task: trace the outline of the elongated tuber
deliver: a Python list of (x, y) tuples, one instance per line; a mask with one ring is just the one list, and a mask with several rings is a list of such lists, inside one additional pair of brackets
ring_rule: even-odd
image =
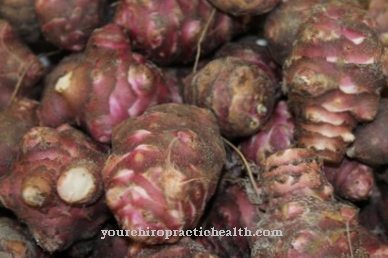
[(282, 236), (275, 237), (251, 236), (252, 257), (384, 257), (388, 255), (388, 245), (381, 242), (372, 234), (358, 224), (358, 210), (354, 206), (336, 201), (333, 196), (333, 189), (326, 179), (322, 171), (323, 162), (314, 151), (304, 149), (290, 149), (278, 152), (267, 158), (265, 165), (265, 171), (261, 176), (261, 180), (264, 194), (268, 199), (268, 205), (262, 218), (256, 226), (256, 230), (282, 230)]
[(355, 139), (353, 131), (357, 123), (372, 121), (376, 115), (381, 91), (385, 84), (385, 78), (380, 60), (383, 52), (376, 30), (374, 20), (358, 5), (351, 2), (331, 1), (325, 4), (319, 4), (312, 7), (310, 16), (300, 27), (292, 52), (285, 62), (284, 69), (284, 90), (288, 95), (290, 107), (296, 118), (296, 139), (298, 146), (314, 149), (325, 160), (332, 163), (339, 163), (344, 156), (346, 149)]

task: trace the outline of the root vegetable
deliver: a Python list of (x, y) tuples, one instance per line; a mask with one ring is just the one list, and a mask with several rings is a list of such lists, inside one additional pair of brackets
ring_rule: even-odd
[(385, 46), (383, 47), (388, 47), (388, 21), (387, 23), (388, 17), (388, 2), (387, 2), (383, 0), (370, 0), (370, 2), (368, 8), (368, 12), (375, 20), (376, 21), (379, 34), (380, 42)]
[(184, 89), (184, 96), (185, 102), (209, 109), (213, 111), (217, 117), (222, 133), (231, 138), (249, 136), (258, 132), (269, 118), (273, 110), (275, 99), (275, 88), (270, 78), (265, 71), (255, 64), (240, 58), (232, 57), (225, 57), (216, 59), (210, 62), (202, 69), (188, 77)]
[(225, 12), (236, 16), (249, 15), (257, 15), (266, 13), (272, 10), (281, 0), (223, 0), (207, 0), (212, 4), (219, 9)]
[(24, 40), (29, 43), (35, 42), (39, 39), (41, 34), (39, 22), (36, 15), (34, 8), (34, 0), (2, 0), (0, 3), (0, 18), (8, 21), (12, 27), (20, 37)]
[[(330, 0), (295, 0), (291, 1), (282, 1), (270, 12), (266, 18), (264, 28), (264, 33), (267, 40), (269, 49), (273, 57), (277, 63), (283, 65), (287, 57), (292, 51), (294, 41), (297, 39), (297, 33), (300, 26), (305, 23), (310, 14), (311, 8), (315, 5), (322, 4), (332, 1)], [(360, 7), (366, 8), (369, 0), (341, 0), (342, 4), (353, 4), (357, 5), (360, 4)]]
[[(205, 220), (204, 226), (204, 230), (216, 230), (219, 232), (221, 230), (233, 232), (239, 229), (246, 229), (253, 230), (254, 226), (259, 220), (259, 216), (258, 207), (250, 202), (246, 191), (244, 187), (236, 183), (232, 184), (221, 181), (220, 189), (215, 195), (215, 200), (211, 204), (211, 209)], [(216, 254), (220, 257), (250, 258), (250, 249), (247, 237), (232, 233), (232, 235), (226, 234), (222, 236), (218, 235), (202, 236), (195, 238), (195, 241), (199, 243), (211, 252)]]
[(104, 14), (104, 9), (106, 6), (106, 0), (98, 0), (94, 1), (86, 0), (57, 0), (53, 1), (39, 0), (34, 0), (35, 10), (41, 26), (42, 32), (46, 39), (61, 48), (73, 51), (79, 51), (83, 50), (89, 37), (94, 29), (101, 25)]
[[(107, 203), (122, 229), (133, 230), (140, 228), (154, 230), (183, 230), (195, 228), (204, 211), (206, 203), (214, 193), (225, 159), (225, 152), (215, 117), (208, 110), (188, 105), (171, 103), (151, 107), (141, 116), (125, 120), (114, 129), (112, 140), (112, 152), (105, 164), (103, 172)], [(130, 236), (133, 240), (149, 244), (172, 243), (176, 242), (181, 238), (177, 235), (166, 239), (160, 236)]]
[(19, 37), (7, 21), (3, 20), (0, 20), (0, 54), (2, 61), (0, 64), (1, 77), (0, 78), (0, 108), (4, 108), (9, 102), (20, 79), (21, 83), (18, 92), (18, 97), (28, 97), (32, 92), (34, 87), (43, 74), (43, 65)]
[(388, 253), (388, 246), (380, 241), (372, 234), (358, 224), (358, 210), (354, 206), (336, 201), (333, 197), (333, 188), (327, 181), (322, 171), (323, 162), (313, 151), (305, 149), (290, 149), (278, 152), (267, 158), (265, 165), (265, 171), (262, 175), (261, 180), (264, 194), (268, 199), (268, 205), (265, 213), (255, 229), (268, 230), (281, 229), (283, 237), (262, 237), (254, 236), (250, 238), (252, 251), (252, 257), (376, 257), (385, 257)]
[(149, 62), (140, 55), (132, 52), (129, 45), (129, 40), (122, 28), (114, 24), (110, 24), (94, 31), (90, 38), (85, 53), (80, 54), (70, 57), (57, 66), (47, 78), (45, 91), (39, 113), (42, 125), (54, 127), (64, 123), (74, 123), (87, 130), (94, 139), (100, 142), (110, 143), (112, 128), (127, 118), (140, 115), (150, 106), (170, 101), (170, 94), (160, 70), (153, 64)]
[(352, 132), (358, 122), (362, 123), (372, 121), (376, 115), (381, 91), (385, 83), (385, 78), (380, 60), (383, 50), (376, 33), (374, 20), (359, 5), (334, 1), (329, 1), (328, 3), (315, 5), (311, 10), (311, 14), (299, 29), (293, 49), (284, 66), (284, 90), (288, 95), (290, 107), (296, 118), (296, 138), (298, 146), (314, 149), (328, 162), (339, 163), (344, 156), (347, 147), (354, 141), (355, 137)]
[(42, 251), (36, 244), (30, 236), (27, 230), (17, 221), (13, 219), (5, 217), (0, 217), (0, 257), (7, 258), (37, 258), (35, 257), (45, 258), (50, 256)]
[(0, 181), (0, 199), (3, 205), (14, 212), (17, 217), (27, 225), (33, 236), (40, 246), (48, 252), (61, 251), (69, 247), (78, 241), (84, 241), (94, 236), (109, 216), (103, 195), (101, 168), (106, 160), (105, 147), (96, 144), (82, 133), (66, 124), (56, 129), (45, 127), (35, 127), (26, 133), (20, 145), (18, 157), (14, 162), (10, 173)]
[(259, 168), (263, 168), (265, 159), (270, 155), (278, 151), (290, 148), (294, 145), (294, 120), (289, 112), (287, 103), (281, 100), (277, 105), (272, 115), (261, 130), (256, 134), (241, 142), (239, 146), (241, 151), (247, 159), (254, 162)]
[(193, 0), (189, 2), (185, 0), (167, 0), (162, 3), (158, 0), (145, 1), (125, 0), (120, 2), (115, 15), (114, 22), (126, 28), (130, 36), (132, 45), (134, 49), (142, 51), (148, 59), (156, 63), (165, 65), (170, 64), (186, 63), (194, 61), (197, 50), (197, 46), (199, 41), (213, 10), (215, 11), (214, 18), (211, 21), (201, 45), (201, 54), (208, 54), (222, 44), (228, 41), (243, 30), (245, 26), (245, 18), (232, 18), (221, 12), (216, 10), (205, 0)]
[(281, 75), (282, 72), (280, 67), (276, 64), (271, 55), (266, 47), (260, 46), (256, 43), (257, 38), (253, 37), (246, 37), (236, 42), (230, 42), (222, 46), (216, 53), (215, 58), (227, 57), (230, 56), (244, 59), (253, 63), (259, 66), (269, 76), (272, 81), (275, 88), (276, 95), (280, 95), (281, 91), (280, 87)]
[(385, 135), (386, 128), (386, 124), (388, 119), (388, 99), (381, 99), (379, 106), (378, 113), (374, 121), (370, 123), (357, 127), (355, 131), (355, 140), (352, 144), (347, 150), (346, 154), (350, 157), (361, 161), (367, 164), (374, 165), (374, 166), (388, 164), (388, 141)]
[(355, 201), (365, 200), (369, 198), (371, 194), (374, 185), (374, 181), (373, 168), (353, 160), (351, 160), (344, 158), (338, 166), (330, 166), (329, 164), (324, 167), (324, 171), (326, 176), (328, 180), (333, 186), (335, 190), (336, 194), (343, 198), (348, 200)]

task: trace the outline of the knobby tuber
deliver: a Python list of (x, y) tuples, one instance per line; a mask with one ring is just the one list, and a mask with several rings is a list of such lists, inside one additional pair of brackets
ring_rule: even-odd
[(46, 39), (61, 48), (73, 51), (79, 51), (83, 50), (89, 37), (94, 29), (99, 27), (102, 23), (104, 15), (104, 10), (107, 4), (107, 0), (96, 0), (92, 1), (88, 0), (56, 0), (52, 1), (42, 0), (34, 0), (34, 4), (36, 13), (41, 26), (41, 30)]
[[(112, 152), (103, 169), (103, 174), (107, 203), (122, 229), (131, 230), (140, 228), (158, 230), (182, 230), (195, 228), (204, 211), (206, 203), (214, 193), (225, 159), (225, 152), (215, 117), (210, 111), (190, 105), (171, 103), (151, 107), (141, 116), (125, 120), (114, 129), (112, 139)], [(178, 242), (180, 236), (176, 235), (167, 239), (162, 236), (129, 236), (134, 240), (149, 244), (168, 243)]]
[(275, 87), (269, 75), (255, 63), (236, 57), (229, 56), (215, 59), (197, 72), (189, 76), (186, 80), (184, 90), (184, 98), (185, 102), (209, 109), (213, 111), (217, 117), (222, 133), (230, 138), (249, 136), (258, 132), (269, 118), (272, 113), (275, 102)]
[(246, 22), (244, 17), (240, 18), (233, 18), (220, 11), (216, 10), (205, 0), (166, 0), (162, 2), (158, 0), (143, 1), (129, 0), (121, 0), (115, 15), (114, 22), (126, 28), (130, 36), (132, 45), (134, 49), (138, 49), (144, 53), (147, 58), (158, 64), (169, 64), (186, 63), (194, 61), (197, 52), (198, 42), (200, 42), (201, 36), (206, 27), (208, 21), (212, 16), (212, 12), (215, 12), (213, 20), (211, 19), (204, 38), (201, 45), (201, 53), (206, 54), (216, 49), (220, 45), (229, 41), (234, 36), (242, 32)]
[(282, 230), (282, 237), (268, 237), (256, 236), (250, 237), (252, 253), (252, 257), (368, 257), (386, 257), (388, 253), (388, 245), (379, 241), (377, 237), (358, 224), (358, 209), (351, 205), (336, 201), (333, 196), (333, 189), (325, 177), (322, 170), (323, 162), (314, 151), (306, 149), (288, 149), (276, 153), (268, 157), (265, 163), (265, 170), (260, 177), (263, 194), (268, 200), (265, 213), (255, 228), (259, 230)]
[(342, 159), (349, 144), (353, 142), (355, 138), (353, 131), (357, 123), (372, 121), (376, 115), (381, 91), (385, 84), (385, 78), (380, 60), (383, 52), (383, 48), (378, 39), (375, 22), (361, 6), (350, 1), (333, 1), (322, 4), (314, 5), (311, 9), (309, 17), (299, 28), (293, 48), (284, 65), (284, 90), (288, 95), (290, 107), (295, 116), (296, 132), (296, 139), (298, 146), (313, 149), (328, 162), (339, 163)]
[(374, 179), (373, 168), (354, 160), (351, 160), (345, 157), (339, 165), (333, 165), (327, 164), (324, 168), (324, 172), (328, 180), (333, 186), (335, 191), (340, 197), (353, 201), (359, 201), (368, 199), (372, 193), (372, 191), (374, 184)]
[(34, 127), (26, 133), (22, 140), (17, 158), (14, 162), (10, 173), (0, 181), (0, 196), (1, 204), (15, 213), (20, 220), (27, 225), (38, 244), (44, 249), (51, 252), (64, 250), (76, 242), (90, 238), (96, 234), (109, 215), (103, 194), (101, 169), (107, 157), (105, 147), (96, 144), (81, 132), (67, 125), (62, 125), (56, 129), (45, 127)]
[(94, 139), (100, 142), (110, 143), (112, 128), (127, 118), (140, 115), (150, 106), (170, 101), (170, 93), (160, 70), (153, 64), (147, 61), (143, 56), (132, 52), (129, 43), (129, 39), (122, 28), (114, 24), (109, 24), (94, 31), (89, 39), (85, 52), (71, 56), (56, 67), (47, 78), (44, 94), (39, 112), (42, 125), (54, 127), (64, 123), (74, 123), (87, 130)]

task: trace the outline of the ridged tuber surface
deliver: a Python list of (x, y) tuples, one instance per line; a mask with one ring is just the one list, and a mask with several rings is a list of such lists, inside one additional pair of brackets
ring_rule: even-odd
[(218, 258), (218, 256), (210, 252), (205, 249), (200, 245), (193, 240), (188, 237), (184, 237), (178, 242), (174, 244), (167, 244), (151, 246), (147, 246), (140, 244), (137, 250), (134, 246), (133, 248), (126, 257), (129, 258), (172, 258), (170, 257), (179, 258)]
[(252, 251), (252, 257), (275, 257), (279, 258), (289, 257), (386, 257), (388, 253), (387, 245), (380, 243), (378, 239), (358, 224), (358, 209), (351, 205), (336, 201), (333, 196), (333, 188), (327, 181), (322, 171), (323, 162), (312, 150), (304, 149), (290, 149), (278, 152), (267, 158), (265, 165), (265, 171), (261, 177), (263, 193), (268, 199), (268, 206), (256, 228), (262, 230), (282, 230), (282, 237), (272, 237), (254, 236), (250, 238)]
[(231, 138), (249, 136), (254, 134), (260, 130), (269, 118), (273, 110), (275, 102), (275, 88), (269, 75), (255, 63), (240, 58), (228, 56), (216, 59), (210, 62), (203, 68), (186, 79), (184, 90), (184, 99), (186, 103), (192, 104), (212, 110), (215, 114), (218, 120), (222, 133), (226, 136)]
[(63, 123), (75, 123), (88, 131), (95, 140), (106, 143), (110, 143), (112, 128), (127, 118), (140, 115), (150, 106), (170, 101), (170, 93), (165, 83), (163, 75), (159, 69), (140, 55), (132, 52), (129, 44), (129, 40), (122, 28), (114, 24), (109, 24), (105, 26), (95, 30), (90, 38), (85, 53), (73, 55), (55, 67), (47, 78), (44, 94), (39, 112), (42, 125), (53, 127), (58, 126)]
[(353, 201), (359, 201), (368, 199), (371, 195), (374, 184), (374, 179), (373, 168), (354, 160), (351, 160), (345, 157), (338, 166), (334, 166), (327, 164), (324, 168), (324, 172), (328, 180), (333, 186), (336, 193), (342, 198), (347, 199)]
[(0, 147), (0, 178), (10, 172), (12, 162), (19, 152), (19, 143), (26, 132), (33, 127), (38, 125), (37, 110), (39, 103), (36, 101), (28, 99), (20, 99), (12, 102), (10, 106), (0, 112), (0, 140), (1, 138)]
[(19, 37), (7, 21), (0, 19), (0, 56), (2, 61), (0, 64), (0, 108), (4, 108), (8, 104), (21, 76), (23, 76), (20, 87), (18, 92), (18, 96), (27, 96), (32, 92), (33, 88), (43, 74), (43, 66), (37, 57)]
[(339, 163), (342, 159), (349, 144), (353, 142), (355, 138), (352, 132), (358, 122), (367, 122), (372, 120), (376, 117), (381, 90), (385, 83), (385, 79), (380, 60), (383, 50), (378, 38), (374, 21), (359, 5), (332, 1), (326, 4), (315, 5), (312, 9), (310, 18), (306, 20), (300, 28), (291, 54), (287, 59), (284, 66), (284, 90), (288, 95), (291, 110), (296, 118), (296, 139), (298, 146), (316, 150), (322, 158), (331, 163)]
[(241, 142), (239, 146), (241, 151), (247, 159), (254, 162), (259, 168), (263, 168), (265, 159), (270, 155), (278, 151), (290, 148), (294, 145), (294, 120), (289, 111), (287, 103), (284, 101), (280, 101), (275, 108), (272, 115), (259, 132)]
[(270, 11), (281, 1), (279, 0), (207, 0), (217, 8), (227, 13), (235, 16), (250, 15), (258, 15), (266, 13)]
[[(107, 203), (122, 229), (129, 230), (141, 228), (159, 230), (182, 230), (194, 228), (203, 214), (206, 203), (214, 193), (225, 159), (225, 151), (214, 115), (208, 110), (189, 105), (171, 103), (151, 107), (141, 116), (125, 120), (114, 129), (112, 140), (112, 152), (105, 165), (103, 172)], [(134, 240), (149, 244), (168, 243), (175, 243), (181, 238), (177, 235), (166, 239), (162, 236), (129, 236)]]
[[(196, 55), (198, 43), (214, 8), (205, 0), (194, 0), (190, 1), (182, 0), (166, 0), (162, 2), (158, 0), (143, 1), (129, 0), (124, 0), (120, 2), (115, 15), (114, 22), (126, 28), (130, 36), (132, 45), (134, 49), (139, 49), (148, 58), (156, 63), (165, 65), (169, 64), (186, 63), (193, 61)], [(201, 54), (208, 54), (222, 44), (227, 42), (234, 36), (242, 32), (246, 23), (245, 18), (233, 18), (217, 10), (212, 18), (201, 45)]]
[(6, 20), (10, 23), (12, 27), (23, 40), (30, 43), (35, 42), (39, 39), (41, 34), (40, 29), (40, 25), (35, 12), (34, 7), (34, 0), (2, 0), (0, 3), (0, 18)]
[(367, 124), (357, 127), (354, 133), (356, 139), (352, 144), (347, 150), (346, 154), (350, 157), (363, 162), (372, 166), (388, 164), (388, 140), (386, 136), (387, 127), (388, 119), (388, 99), (382, 98), (380, 102), (378, 112), (376, 118), (371, 122)]
[(224, 182), (220, 187), (219, 191), (215, 195), (215, 200), (211, 204), (211, 209), (208, 215), (206, 215), (205, 221), (203, 226), (203, 230), (213, 230), (217, 233), (224, 229), (224, 235), (222, 236), (213, 235), (207, 236), (200, 236), (194, 239), (195, 241), (201, 244), (206, 249), (216, 254), (220, 257), (239, 258), (250, 258), (250, 249), (247, 237), (239, 234), (237, 230), (242, 229), (242, 234), (244, 234), (245, 227), (251, 231), (259, 220), (259, 215), (258, 206), (250, 202), (248, 195), (244, 186), (237, 183), (228, 183)]
[(380, 42), (385, 46), (383, 47), (388, 47), (388, 2), (384, 0), (370, 0), (370, 2), (368, 8), (368, 12), (370, 16), (374, 18), (377, 24), (379, 35)]
[(45, 253), (38, 247), (34, 241), (30, 236), (28, 231), (16, 220), (6, 217), (0, 217), (0, 257), (5, 258), (45, 258), (50, 256)]
[[(268, 42), (268, 47), (275, 61), (282, 65), (287, 57), (292, 51), (293, 44), (296, 38), (298, 30), (301, 24), (305, 23), (310, 13), (311, 9), (314, 5), (328, 3), (332, 0), (286, 0), (280, 2), (267, 16), (265, 20), (264, 31), (265, 37)], [(348, 3), (359, 4), (362, 8), (367, 8), (369, 0), (334, 0), (335, 1), (340, 2), (344, 4)]]
[(82, 51), (86, 45), (88, 39), (94, 29), (100, 26), (103, 20), (104, 11), (108, 0), (53, 0), (49, 1), (45, 0), (34, 0), (35, 10), (40, 23), (42, 32), (46, 39), (61, 48), (73, 51)]
[(35, 127), (25, 134), (20, 145), (18, 157), (14, 162), (10, 173), (0, 181), (0, 198), (2, 205), (14, 212), (20, 221), (26, 224), (38, 244), (48, 252), (61, 251), (78, 241), (82, 241), (93, 237), (98, 231), (109, 215), (103, 195), (103, 190), (101, 169), (107, 157), (105, 147), (96, 144), (81, 132), (67, 125), (63, 125), (55, 129), (46, 127)]

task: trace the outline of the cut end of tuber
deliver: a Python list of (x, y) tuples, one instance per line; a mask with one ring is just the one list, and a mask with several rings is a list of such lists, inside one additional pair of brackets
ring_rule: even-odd
[(63, 76), (59, 78), (55, 86), (55, 91), (59, 93), (61, 93), (65, 91), (70, 87), (73, 74), (72, 70), (71, 72), (69, 72)]
[(84, 167), (77, 167), (66, 171), (67, 172), (62, 173), (57, 182), (57, 188), (58, 194), (62, 200), (68, 203), (74, 204), (75, 203), (82, 203), (86, 202), (94, 196), (97, 189), (96, 181), (93, 173)]
[(40, 177), (29, 177), (25, 179), (23, 183), (21, 195), (24, 202), (28, 205), (34, 207), (41, 207), (45, 201), (48, 195), (50, 195), (51, 191), (51, 183), (46, 180)]

